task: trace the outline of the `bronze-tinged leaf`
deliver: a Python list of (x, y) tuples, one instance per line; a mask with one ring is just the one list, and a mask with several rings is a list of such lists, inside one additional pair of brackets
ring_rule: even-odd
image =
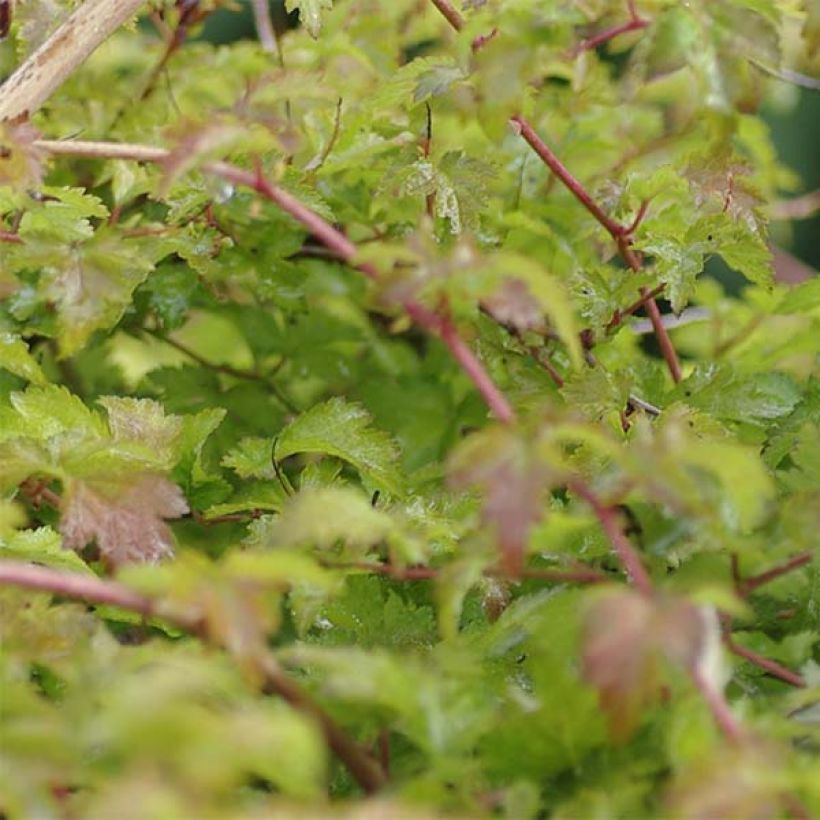
[(450, 462), (450, 481), (454, 487), (479, 486), (483, 492), (482, 516), (484, 523), (495, 532), (504, 569), (513, 577), (521, 570), (531, 527), (542, 517), (544, 509), (543, 495), (548, 476), (548, 469), (535, 458), (523, 438), (514, 432), (503, 428), (493, 428), (477, 434), (466, 440)]
[(715, 662), (712, 624), (707, 612), (684, 599), (667, 597), (652, 597), (630, 590), (619, 590), (606, 593), (595, 600), (587, 615), (584, 631), (583, 672), (586, 679), (598, 689), (602, 707), (607, 713), (611, 735), (616, 742), (625, 741), (639, 724), (643, 708), (652, 703), (659, 694), (661, 661), (665, 659), (678, 667), (712, 677), (720, 670)]
[(704, 818), (743, 818), (747, 820), (764, 820), (781, 816), (809, 817), (808, 813), (796, 814), (789, 809), (799, 806), (788, 795), (788, 778), (783, 767), (783, 751), (775, 746), (757, 739), (732, 747), (720, 747), (718, 754), (700, 760), (677, 777), (667, 794), (667, 816), (689, 820)]
[(484, 300), (483, 305), (488, 312), (500, 323), (514, 328), (519, 331), (539, 329), (544, 327), (544, 317), (542, 308), (530, 291), (526, 283), (518, 279), (505, 279), (494, 294)]
[(188, 123), (176, 129), (178, 140), (163, 163), (164, 176), (161, 186), (161, 196), (165, 195), (176, 180), (193, 168), (220, 153), (227, 153), (230, 149), (245, 133), (244, 129), (237, 125), (215, 120), (205, 125), (199, 125)]
[(598, 689), (601, 705), (607, 714), (611, 736), (616, 741), (625, 741), (638, 724), (642, 707), (652, 700), (657, 690), (657, 659), (651, 639), (653, 604), (646, 596), (630, 591), (612, 592), (594, 602), (586, 617), (583, 645), (583, 673), (588, 682)]
[(171, 532), (164, 519), (176, 518), (188, 512), (188, 505), (179, 487), (167, 479), (156, 475), (144, 474), (136, 477), (128, 484), (99, 486), (78, 480), (67, 483), (60, 526), (65, 548), (80, 550), (94, 540), (105, 560), (114, 565), (132, 562), (154, 562), (173, 553), (173, 540)]
[(707, 155), (694, 158), (684, 172), (696, 205), (704, 213), (723, 211), (729, 213), (736, 222), (742, 222), (752, 231), (759, 234), (763, 232), (765, 220), (761, 209), (765, 200), (761, 193), (755, 189), (749, 178), (751, 173), (750, 167), (727, 150), (714, 150)]
[(18, 191), (25, 191), (32, 187), (37, 188), (42, 182), (42, 167), (46, 156), (45, 152), (35, 146), (35, 141), (41, 136), (28, 120), (0, 122), (0, 186), (7, 185)]

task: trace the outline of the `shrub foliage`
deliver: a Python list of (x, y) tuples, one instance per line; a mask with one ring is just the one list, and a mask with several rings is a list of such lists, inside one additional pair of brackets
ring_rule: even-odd
[[(292, 29), (271, 32), (263, 3), (254, 3), (261, 39), (216, 47), (196, 37), (214, 2), (154, 2), (144, 22), (108, 38), (40, 109), (0, 123), (0, 626), (2, 641), (0, 812), (7, 817), (190, 818), (363, 812), (377, 799), (379, 816), (628, 817), (806, 817), (820, 810), (817, 725), (820, 468), (818, 355), (820, 279), (788, 287), (774, 277), (766, 217), (772, 203), (799, 183), (778, 160), (758, 111), (763, 96), (817, 69), (818, 5), (790, 0), (463, 0), (288, 0)], [(7, 74), (57, 28), (76, 3), (32, 2), (17, 6), (0, 64)], [(736, 277), (702, 276), (722, 265)]]

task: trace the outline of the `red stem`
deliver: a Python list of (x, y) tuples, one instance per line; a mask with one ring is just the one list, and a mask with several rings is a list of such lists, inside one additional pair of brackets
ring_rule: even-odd
[(733, 714), (722, 692), (708, 679), (696, 665), (691, 671), (692, 678), (697, 688), (706, 702), (716, 723), (726, 737), (733, 742), (739, 742), (746, 736), (742, 727)]
[(775, 677), (795, 687), (802, 688), (806, 686), (805, 680), (800, 676), (774, 660), (762, 656), (736, 643), (730, 635), (726, 633), (725, 640), (727, 648), (733, 653), (744, 659)]
[[(395, 580), (408, 581), (434, 580), (439, 576), (440, 570), (434, 567), (399, 567), (386, 563), (379, 563), (365, 562), (329, 563), (323, 564), (327, 569), (356, 570), (389, 577)], [(605, 574), (592, 568), (582, 568), (568, 571), (543, 568), (525, 568), (516, 574), (516, 579), (540, 580), (561, 583), (600, 583), (609, 580)], [(485, 577), (506, 579), (510, 576), (502, 568), (486, 568), (483, 573)]]
[(585, 483), (575, 479), (568, 484), (569, 488), (577, 495), (586, 501), (592, 509), (625, 569), (629, 577), (639, 591), (647, 595), (652, 594), (653, 586), (651, 579), (641, 561), (640, 556), (624, 533), (618, 521), (619, 515), (617, 508), (604, 505)]
[(642, 307), (646, 305), (649, 300), (652, 300), (662, 292), (665, 288), (665, 283), (662, 283), (646, 293), (626, 308), (615, 312), (607, 325), (607, 329), (610, 330), (620, 325), (625, 317), (634, 313)]
[[(77, 573), (69, 573), (15, 561), (0, 561), (0, 585), (5, 584), (34, 590), (50, 592), (59, 596), (82, 600), (89, 603), (113, 606), (135, 612), (147, 618), (156, 613), (155, 603), (147, 597), (116, 582), (103, 580), (93, 575), (81, 575)], [(195, 625), (192, 619), (184, 625), (186, 629), (190, 629)]]
[[(358, 249), (347, 237), (290, 194), (274, 185), (258, 173), (253, 173), (222, 162), (215, 162), (206, 164), (206, 169), (236, 184), (251, 187), (274, 203), (297, 220), (317, 239), (340, 258), (373, 280), (379, 280), (379, 272), (371, 263), (354, 262)], [(424, 329), (438, 336), (447, 347), (456, 361), (470, 378), (495, 416), (504, 423), (511, 423), (516, 416), (511, 406), (472, 351), (460, 336), (451, 321), (436, 314), (413, 299), (406, 299), (401, 305), (411, 318)]]
[(610, 234), (616, 241), (623, 232), (622, 226), (607, 216), (580, 183), (563, 164), (550, 148), (544, 143), (527, 120), (517, 114), (510, 119), (519, 133), (523, 138), (550, 169), (591, 214)]
[(445, 18), (453, 29), (457, 31), (461, 31), (464, 25), (464, 19), (449, 0), (430, 0), (437, 9)]
[[(610, 218), (593, 199), (580, 182), (571, 173), (552, 150), (539, 137), (529, 122), (519, 114), (511, 117), (511, 122), (519, 133), (550, 169), (599, 223), (605, 228), (615, 241), (622, 256), (629, 267), (636, 271), (640, 270), (641, 261), (629, 244), (630, 229)], [(647, 301), (647, 310), (669, 371), (675, 383), (681, 382), (682, 374), (677, 354), (660, 317), (660, 313), (654, 301)], [(456, 31), (463, 27), (464, 20), (447, 0), (431, 0)], [(638, 17), (633, 2), (629, 6), (632, 19), (629, 24), (634, 28), (642, 28), (648, 23)], [(646, 210), (643, 202), (633, 225), (638, 225)], [(646, 290), (641, 289), (642, 296)]]
[(649, 23), (649, 21), (639, 17), (635, 17), (627, 22), (612, 27), (603, 31), (598, 34), (584, 40), (577, 46), (576, 53), (586, 50), (592, 50), (622, 34), (633, 31), (645, 28)]
[[(521, 116), (517, 115), (511, 119), (521, 135), (551, 170), (590, 213), (607, 231), (615, 241), (624, 260), (633, 271), (639, 271), (641, 267), (640, 258), (630, 246), (629, 237), (629, 229), (609, 217), (592, 198), (582, 185), (535, 132), (531, 125)], [(677, 354), (661, 318), (660, 312), (653, 298), (646, 301), (646, 308), (664, 358), (674, 382), (679, 383), (683, 377)], [(635, 221), (639, 222), (646, 210), (643, 205)], [(641, 295), (646, 297), (647, 289), (641, 288)]]
[(745, 595), (757, 588), (783, 575), (807, 564), (812, 561), (814, 554), (812, 551), (806, 551), (795, 556), (784, 563), (758, 575), (748, 578), (740, 583), (740, 588), (741, 594)]
[[(650, 298), (646, 303), (646, 310), (651, 322), (662, 353), (673, 380), (677, 385), (682, 379), (682, 372), (678, 357), (662, 319), (659, 309), (655, 300)], [(647, 294), (647, 288), (641, 288), (640, 292), (643, 297)]]
[(487, 372), (461, 337), (450, 319), (436, 314), (414, 300), (407, 300), (402, 304), (405, 310), (415, 323), (432, 333), (439, 336), (450, 351), (453, 357), (473, 382), (489, 408), (499, 420), (505, 423), (511, 423), (515, 417), (514, 411), (503, 394), (498, 389)]
[[(196, 610), (190, 610), (186, 613), (165, 611), (160, 603), (117, 582), (104, 580), (92, 575), (69, 573), (16, 561), (0, 561), (0, 583), (50, 593), (91, 603), (110, 605), (136, 612), (145, 617), (160, 617), (197, 636), (207, 639), (208, 633), (203, 627), (202, 614)], [(278, 695), (298, 709), (314, 717), (322, 730), (328, 745), (345, 765), (364, 791), (370, 795), (385, 786), (386, 778), (380, 766), (371, 758), (290, 678), (284, 673), (271, 655), (263, 651), (254, 659), (262, 678), (262, 688), (264, 692)]]

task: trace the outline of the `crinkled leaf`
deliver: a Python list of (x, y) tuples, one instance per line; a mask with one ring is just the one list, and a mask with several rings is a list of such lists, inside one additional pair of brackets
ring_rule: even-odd
[(347, 552), (364, 552), (386, 538), (395, 526), (390, 516), (372, 506), (368, 498), (358, 490), (343, 487), (305, 488), (286, 502), (277, 518), (263, 520), (253, 525), (251, 532), (251, 543), (271, 547), (314, 546), (321, 550), (327, 550), (344, 543)]
[(514, 575), (521, 569), (531, 528), (544, 513), (544, 491), (548, 474), (545, 465), (533, 457), (533, 452), (520, 435), (502, 427), (492, 427), (465, 440), (451, 458), (449, 466), (450, 481), (456, 487), (479, 486), (483, 493), (482, 516), (485, 524), (493, 530), (499, 546), (500, 557), (508, 572)]
[(231, 469), (244, 479), (249, 477), (271, 479), (276, 477), (272, 461), (273, 445), (271, 439), (257, 438), (245, 438), (222, 458), (222, 465)]
[(702, 668), (712, 649), (712, 624), (703, 612), (684, 599), (653, 599), (634, 591), (611, 590), (597, 598), (590, 607), (585, 624), (583, 667), (585, 678), (598, 689), (602, 706), (607, 714), (612, 735), (615, 740), (625, 740), (635, 730), (644, 714), (644, 708), (658, 697), (659, 662), (664, 655), (676, 665), (692, 671)]
[(26, 344), (19, 336), (9, 333), (0, 332), (0, 368), (7, 370), (22, 378), (39, 385), (45, 384), (47, 380), (39, 365), (30, 352)]
[(395, 494), (401, 494), (402, 481), (396, 466), (399, 453), (395, 443), (389, 435), (372, 427), (370, 414), (360, 405), (348, 402), (340, 398), (333, 398), (308, 410), (288, 425), (276, 439), (274, 454), (278, 461), (297, 453), (316, 453), (334, 456), (350, 463), (370, 482)]
[(167, 414), (159, 403), (150, 399), (140, 399), (111, 396), (101, 397), (98, 401), (107, 411), (109, 428), (114, 441), (126, 444), (132, 443), (149, 448), (155, 456), (157, 465), (165, 463), (169, 468), (176, 459), (183, 422), (181, 417)]
[(80, 550), (94, 540), (107, 561), (115, 565), (130, 562), (153, 562), (173, 554), (173, 537), (165, 521), (188, 513), (188, 506), (180, 490), (175, 484), (160, 476), (143, 474), (128, 484), (98, 486), (82, 481), (72, 481), (65, 487), (60, 528), (66, 548)]

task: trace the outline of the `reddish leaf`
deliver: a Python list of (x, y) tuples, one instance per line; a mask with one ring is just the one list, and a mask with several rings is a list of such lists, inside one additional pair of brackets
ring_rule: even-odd
[(683, 818), (747, 818), (751, 820), (787, 816), (799, 817), (808, 815), (792, 811), (800, 806), (787, 794), (788, 776), (784, 770), (782, 750), (765, 743), (753, 742), (734, 747), (720, 747), (719, 755), (698, 761), (677, 779), (668, 793), (668, 808), (673, 817)]
[(63, 512), (60, 527), (65, 548), (79, 550), (95, 540), (101, 553), (107, 561), (114, 565), (130, 562), (154, 562), (173, 553), (173, 541), (171, 533), (163, 519), (176, 518), (188, 512), (188, 506), (178, 486), (163, 477), (147, 474), (136, 477), (131, 484), (118, 486), (116, 494), (112, 495), (108, 484), (105, 491), (87, 482), (75, 481), (68, 484), (64, 497)]
[(493, 295), (484, 300), (483, 304), (488, 311), (499, 323), (511, 326), (520, 331), (543, 328), (544, 324), (543, 310), (525, 283), (518, 279), (505, 279)]
[(496, 534), (504, 568), (512, 576), (521, 571), (530, 529), (542, 516), (544, 507), (543, 496), (548, 473), (544, 465), (533, 458), (531, 450), (520, 436), (508, 429), (494, 428), (475, 435), (465, 442), (451, 461), (450, 480), (455, 487), (478, 486), (484, 491), (482, 515), (484, 521)]
[(692, 670), (708, 662), (707, 654), (711, 646), (709, 624), (704, 612), (686, 600), (675, 598), (651, 598), (630, 590), (617, 590), (597, 599), (588, 613), (585, 625), (583, 668), (585, 678), (598, 689), (602, 707), (608, 715), (610, 730), (615, 741), (626, 740), (639, 723), (642, 709), (653, 701), (659, 693), (660, 662), (664, 657), (676, 665)]
[(0, 123), (0, 186), (8, 185), (20, 192), (40, 185), (42, 181), (42, 167), (46, 153), (33, 145), (39, 137), (39, 133), (27, 120)]
[(205, 125), (184, 124), (177, 129), (178, 142), (163, 163), (164, 175), (161, 191), (164, 196), (176, 179), (220, 152), (225, 153), (244, 135), (244, 130), (237, 125), (215, 120)]

